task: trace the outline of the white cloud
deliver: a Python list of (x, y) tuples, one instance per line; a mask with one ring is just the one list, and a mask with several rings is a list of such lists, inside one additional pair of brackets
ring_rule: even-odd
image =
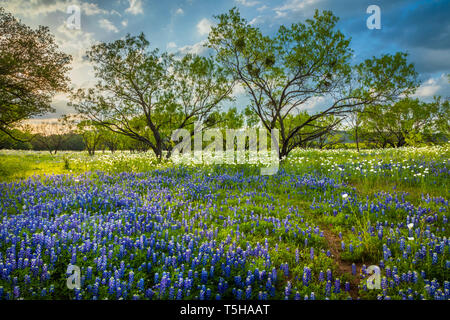
[(313, 97), (306, 102), (297, 108), (300, 110), (311, 110), (313, 109), (322, 107), (326, 101), (326, 97), (322, 97), (318, 96), (320, 97)]
[(287, 16), (287, 12), (279, 10), (275, 10), (276, 15), (275, 18), (283, 18)]
[(85, 32), (78, 30), (70, 30), (63, 25), (56, 29), (55, 37), (59, 47), (64, 49), (65, 52), (73, 56), (73, 60), (71, 65), (72, 69), (69, 74), (73, 85), (76, 87), (88, 87), (94, 83), (94, 72), (90, 63), (86, 60), (85, 55), (86, 51), (93, 45), (96, 43), (93, 33)]
[(122, 17), (122, 14), (121, 14), (117, 11), (113, 9), (113, 10), (110, 11), (111, 15), (116, 15), (120, 17)]
[(119, 31), (115, 25), (110, 21), (107, 19), (102, 19), (98, 21), (101, 28), (105, 29), (106, 31), (113, 32), (117, 33)]
[(259, 1), (245, 0), (235, 0), (235, 2), (244, 6), (251, 7), (256, 5), (260, 3)]
[(129, 2), (129, 7), (124, 11), (134, 15), (141, 14), (143, 13), (142, 2), (141, 0), (128, 0)]
[(174, 42), (169, 42), (168, 44), (167, 42), (166, 48), (168, 49), (172, 49), (177, 47), (176, 43)]
[[(89, 15), (87, 16), (102, 14), (108, 14), (110, 13), (106, 10), (99, 8), (97, 4), (93, 3), (89, 3), (83, 2), (81, 4), (80, 10), (81, 8), (81, 13), (84, 14)], [(110, 12), (112, 14), (114, 10)]]
[[(69, 30), (66, 26), (61, 24), (58, 28), (54, 30), (55, 38), (59, 47), (62, 48), (65, 53), (70, 54), (73, 58), (71, 65), (71, 69), (68, 74), (72, 84), (75, 89), (92, 87), (96, 82), (95, 77), (95, 73), (91, 64), (87, 60), (85, 56), (87, 50), (96, 43), (93, 33), (85, 32), (81, 30)], [(57, 94), (53, 100), (52, 105), (56, 110), (56, 115), (67, 114), (75, 112), (72, 108), (67, 106), (69, 99), (66, 94)], [(47, 114), (46, 118), (55, 116), (55, 114)]]
[(263, 17), (262, 16), (258, 16), (254, 18), (249, 22), (250, 25), (254, 25), (259, 23), (263, 23), (264, 21)]
[(80, 6), (80, 10), (82, 14), (89, 16), (103, 14), (112, 14), (114, 10), (110, 12), (101, 8), (95, 3), (84, 2), (78, 1), (56, 1), (36, 0), (32, 1), (26, 0), (16, 0), (12, 1), (0, 1), (0, 2), (5, 9), (15, 15), (20, 15), (26, 17), (33, 17), (42, 15), (46, 15), (51, 13), (60, 12), (66, 13), (67, 9), (69, 5), (76, 5)]
[(2, 1), (1, 4), (6, 10), (16, 15), (21, 15), (25, 17), (32, 17), (38, 15), (46, 15), (53, 12), (66, 12), (68, 4), (63, 2), (48, 3), (41, 1), (35, 1), (17, 0), (14, 1)]
[(431, 78), (428, 80), (419, 87), (416, 92), (415, 95), (419, 97), (429, 97), (434, 95), (439, 91), (440, 87), (436, 79)]
[(128, 24), (128, 20), (124, 20), (121, 22), (122, 26), (127, 27)]
[(244, 86), (238, 83), (233, 88), (232, 96), (233, 95), (235, 97), (242, 96), (246, 94), (246, 90)]
[(85, 32), (81, 30), (70, 30), (64, 25), (60, 25), (54, 33), (56, 41), (59, 47), (64, 49), (64, 53), (65, 52), (73, 56), (73, 62), (77, 63), (84, 61), (83, 57), (86, 50), (90, 48), (95, 42), (93, 33)]
[(276, 9), (286, 11), (297, 11), (305, 9), (312, 6), (321, 1), (319, 0), (290, 0), (286, 2), (283, 5)]
[(183, 15), (184, 13), (183, 9), (181, 8), (179, 8), (175, 11), (175, 15)]
[(207, 51), (209, 49), (203, 45), (207, 42), (205, 41), (201, 41), (197, 43), (196, 43), (193, 45), (189, 45), (181, 47), (178, 51), (178, 55), (185, 55), (189, 53), (192, 54), (200, 55)]
[(209, 34), (210, 30), (212, 26), (213, 25), (211, 21), (206, 18), (201, 19), (197, 25), (197, 30), (200, 35), (205, 35)]
[(275, 14), (276, 12), (276, 17), (274, 18), (282, 18), (286, 17), (289, 13), (301, 13), (305, 15), (308, 15), (310, 11), (314, 9), (315, 6), (316, 8), (317, 3), (321, 1), (322, 0), (289, 0), (286, 2), (281, 6), (274, 8)]
[(422, 99), (427, 100), (427, 98), (431, 98), (436, 95), (440, 95), (447, 96), (450, 94), (450, 85), (446, 74), (442, 74), (438, 77), (434, 78), (430, 78), (426, 81), (422, 83), (420, 87), (418, 88), (413, 96)]

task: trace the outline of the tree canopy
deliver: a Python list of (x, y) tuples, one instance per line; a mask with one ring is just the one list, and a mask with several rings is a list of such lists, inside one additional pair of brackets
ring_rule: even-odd
[(23, 24), (10, 14), (0, 7), (0, 130), (14, 138), (14, 126), (26, 119), (53, 111), (51, 104), (53, 96), (59, 92), (64, 92), (68, 90), (69, 80), (66, 75), (71, 61), (71, 56), (59, 51), (53, 35), (49, 31), (48, 27), (41, 26), (34, 30)]
[[(71, 57), (59, 51), (54, 38), (46, 27), (31, 29), (0, 8), (0, 139), (3, 146), (45, 148), (53, 153), (67, 145), (66, 140), (76, 137), (76, 148), (85, 147), (92, 156), (98, 148), (141, 150), (152, 150), (159, 159), (166, 152), (168, 158), (177, 142), (171, 140), (173, 132), (186, 128), (192, 137), (197, 128), (219, 128), (224, 135), (227, 129), (262, 126), (269, 130), (278, 129), (280, 134), (279, 158), (285, 158), (294, 148), (317, 147), (330, 147), (341, 144), (345, 137), (355, 140), (358, 151), (361, 143), (366, 146), (391, 147), (446, 142), (449, 136), (449, 100), (438, 97), (428, 103), (411, 98), (418, 85), (416, 71), (404, 52), (385, 54), (356, 62), (350, 39), (337, 29), (338, 18), (329, 11), (316, 11), (312, 18), (289, 26), (282, 25), (274, 35), (267, 35), (244, 19), (236, 8), (217, 16), (217, 24), (212, 26), (206, 44), (215, 54), (209, 58), (192, 54), (178, 56), (152, 48), (143, 33), (137, 36), (127, 35), (119, 40), (93, 45), (85, 55), (93, 66), (98, 83), (89, 89), (70, 90), (67, 75)], [(77, 132), (59, 134), (47, 124), (42, 124), (40, 132), (29, 144), (21, 143), (32, 138), (31, 134), (20, 129), (19, 125), (23, 120), (54, 111), (50, 103), (57, 92), (70, 92), (71, 103), (77, 111)], [(250, 100), (242, 110), (225, 104), (233, 99), (234, 85), (242, 86)]]
[(449, 132), (449, 100), (444, 101), (436, 97), (433, 101), (428, 103), (420, 101), (419, 99), (405, 98), (393, 104), (387, 105), (375, 105), (367, 106), (360, 115), (363, 133), (368, 141), (373, 143), (380, 147), (401, 147), (407, 145), (417, 145), (425, 141), (438, 142), (436, 140), (443, 136), (448, 136)]
[(178, 61), (172, 54), (160, 53), (158, 49), (150, 50), (149, 43), (141, 33), (139, 36), (127, 36), (123, 39), (108, 43), (103, 43), (93, 46), (87, 55), (94, 66), (98, 80), (96, 87), (88, 90), (80, 90), (72, 96), (74, 106), (80, 113), (89, 117), (94, 123), (105, 127), (114, 132), (120, 133), (148, 145), (159, 158), (164, 150), (170, 150), (172, 146), (170, 139), (172, 131), (179, 129), (193, 130), (195, 121), (205, 122), (214, 111), (218, 111), (221, 103), (231, 97), (232, 85), (223, 69), (215, 63), (213, 59), (188, 54)]
[[(352, 65), (352, 52), (349, 41), (336, 27), (338, 19), (330, 11), (316, 12), (313, 19), (307, 19), (305, 23), (296, 23), (289, 27), (281, 26), (273, 37), (263, 35), (259, 29), (251, 25), (242, 17), (237, 9), (233, 8), (228, 13), (217, 16), (218, 24), (213, 26), (208, 38), (208, 46), (215, 50), (217, 59), (232, 76), (243, 85), (251, 100), (250, 108), (258, 117), (263, 125), (269, 130), (277, 127), (280, 131), (280, 158), (285, 157), (293, 149), (328, 132), (334, 125), (317, 120), (333, 114), (337, 126), (341, 117), (356, 107), (369, 104), (373, 105), (395, 101), (400, 95), (412, 92), (416, 86), (416, 73), (412, 64), (407, 64), (405, 53), (388, 54), (370, 59), (356, 65)], [(304, 106), (319, 97), (326, 97), (330, 103), (322, 110), (306, 117), (297, 117), (297, 121), (292, 121), (291, 117), (302, 112)], [(302, 130), (307, 126), (310, 130)]]

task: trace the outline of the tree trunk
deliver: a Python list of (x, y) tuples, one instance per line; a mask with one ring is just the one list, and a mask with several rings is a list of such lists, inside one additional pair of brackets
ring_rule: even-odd
[(359, 139), (358, 130), (358, 126), (356, 126), (355, 129), (355, 135), (357, 150), (358, 154), (360, 152), (359, 145)]

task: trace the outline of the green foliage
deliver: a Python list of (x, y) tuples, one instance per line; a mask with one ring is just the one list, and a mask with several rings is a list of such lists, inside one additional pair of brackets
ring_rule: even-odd
[[(89, 156), (85, 153), (65, 153), (51, 156), (47, 153), (1, 151), (0, 156), (0, 179), (8, 180), (2, 173), (24, 170), (22, 178), (37, 173), (67, 173), (56, 177), (41, 176), (2, 185), (17, 190), (32, 190), (28, 193), (45, 192), (41, 197), (30, 197), (24, 202), (20, 192), (3, 192), (6, 216), (21, 215), (42, 205), (42, 201), (56, 201), (62, 196), (68, 204), (53, 211), (60, 215), (81, 214), (80, 232), (91, 233), (104, 222), (106, 214), (117, 215), (127, 223), (139, 222), (140, 214), (149, 215), (137, 207), (152, 205), (151, 195), (164, 201), (155, 220), (170, 214), (171, 220), (166, 231), (150, 230), (123, 234), (134, 241), (157, 234), (162, 239), (177, 241), (185, 234), (195, 235), (204, 230), (217, 230), (214, 239), (227, 252), (236, 248), (263, 248), (268, 254), (250, 254), (244, 264), (230, 263), (230, 276), (224, 276), (220, 261), (205, 286), (216, 291), (219, 277), (226, 277), (230, 286), (220, 297), (233, 300), (234, 276), (240, 275), (243, 281), (249, 272), (275, 270), (278, 279), (272, 283), (276, 292), (268, 299), (284, 299), (286, 285), (292, 286), (291, 300), (297, 291), (303, 296), (315, 293), (316, 299), (347, 299), (350, 294), (341, 287), (341, 293), (326, 291), (326, 281), (320, 280), (319, 273), (331, 269), (333, 280), (339, 278), (343, 287), (346, 280), (352, 283), (352, 298), (375, 299), (377, 294), (402, 300), (402, 293), (412, 288), (414, 299), (434, 299), (424, 281), (438, 281), (441, 288), (448, 279), (448, 245), (437, 246), (429, 234), (440, 240), (446, 237), (448, 185), (448, 166), (449, 146), (420, 148), (411, 147), (357, 152), (353, 150), (294, 150), (282, 164), (278, 174), (261, 178), (258, 168), (249, 164), (212, 166), (200, 164), (175, 166), (168, 159), (166, 163), (157, 162), (154, 154), (108, 153)], [(36, 273), (28, 284), (23, 281), (24, 274), (31, 274), (29, 267), (13, 269), (10, 278), (1, 279), (4, 290), (11, 297), (14, 286), (21, 286), (21, 297), (28, 299), (71, 299), (75, 294), (66, 288), (66, 268), (72, 252), (63, 248), (54, 262), (47, 253), (42, 255), (43, 263), (49, 266), (50, 278), (46, 280)], [(148, 268), (140, 268), (148, 259), (146, 250), (130, 250), (118, 255), (122, 243), (114, 237), (103, 237), (104, 245), (110, 248), (112, 268), (125, 260), (126, 274), (133, 269), (135, 281), (127, 286), (128, 300), (137, 295), (144, 299), (144, 292), (136, 287), (137, 279), (144, 278), (145, 288), (155, 288), (154, 274), (166, 272), (173, 284), (184, 271), (160, 258)], [(382, 274), (390, 282), (381, 290), (366, 290), (367, 273), (359, 273), (362, 265), (380, 265)], [(174, 222), (185, 217), (184, 206), (188, 201), (192, 212), (202, 212), (204, 219), (191, 219), (186, 228), (173, 228)], [(91, 252), (76, 257), (83, 276), (97, 254)], [(84, 278), (83, 299), (90, 299), (94, 296), (88, 288), (102, 272), (93, 268), (93, 276)], [(201, 277), (194, 277), (191, 291), (183, 293), (183, 298), (192, 299), (197, 295)], [(207, 256), (198, 264), (192, 264), (192, 272), (200, 274), (204, 267), (207, 271), (212, 263)], [(259, 290), (268, 291), (265, 278), (261, 283), (256, 276), (251, 297), (256, 299)], [(107, 286), (100, 285), (98, 298), (116, 299), (117, 295), (108, 293)], [(417, 281), (400, 280), (393, 285), (394, 276), (410, 275), (410, 271), (416, 273)], [(42, 296), (35, 293), (50, 285), (55, 285), (55, 291)], [(308, 284), (304, 283), (305, 266), (312, 272)], [(168, 295), (155, 290), (154, 298), (169, 299)], [(349, 271), (351, 263), (357, 263), (356, 276)], [(411, 232), (407, 226), (412, 216), (415, 225)], [(80, 202), (82, 193), (89, 197), (89, 201)], [(42, 230), (25, 231), (29, 237)], [(127, 201), (128, 211), (124, 212), (122, 200)], [(64, 167), (67, 160), (73, 175)], [(289, 263), (289, 271), (279, 267)], [(13, 277), (18, 277), (18, 283), (11, 283)], [(174, 252), (174, 258), (184, 253)], [(33, 165), (39, 170), (29, 170)], [(405, 242), (402, 250), (400, 239)]]
[[(279, 127), (281, 148), (279, 157), (285, 157), (295, 148), (327, 134), (340, 123), (339, 117), (363, 105), (396, 100), (400, 94), (412, 92), (416, 85), (416, 74), (412, 65), (406, 63), (406, 54), (400, 53), (369, 59), (356, 66), (350, 64), (353, 52), (350, 47), (350, 41), (336, 27), (338, 20), (330, 11), (316, 12), (313, 19), (307, 19), (305, 23), (297, 23), (287, 27), (282, 25), (273, 37), (263, 35), (258, 28), (252, 26), (242, 17), (237, 9), (233, 8), (228, 13), (217, 16), (218, 24), (212, 28), (208, 38), (208, 46), (217, 52), (216, 58), (223, 66), (246, 90), (251, 100), (250, 109), (259, 119), (264, 127), (271, 129)], [(331, 101), (328, 107), (314, 114), (305, 116), (301, 111), (302, 106), (321, 97), (328, 97)], [(335, 115), (334, 124), (323, 120)]]
[(62, 116), (55, 122), (42, 122), (35, 127), (35, 131), (36, 129), (38, 133), (33, 136), (33, 140), (37, 145), (40, 150), (44, 149), (50, 152), (50, 154), (56, 154), (60, 149), (61, 151), (63, 147), (72, 136), (74, 124), (68, 116)]
[(449, 136), (449, 118), (448, 101), (441, 102), (441, 98), (435, 98), (433, 102), (428, 103), (419, 101), (418, 99), (404, 98), (396, 103), (388, 105), (375, 105), (367, 106), (361, 114), (362, 130), (367, 137), (367, 140), (381, 147), (391, 146), (392, 147), (400, 147), (406, 145), (415, 146), (419, 146), (424, 143), (429, 142), (437, 143), (442, 139)]
[(6, 149), (25, 150), (29, 150), (33, 147), (30, 141), (32, 136), (27, 132), (22, 131), (17, 129), (10, 129), (10, 135), (0, 130), (0, 149)]
[(180, 60), (176, 60), (173, 56), (166, 53), (160, 54), (158, 49), (149, 50), (149, 43), (143, 34), (136, 37), (128, 35), (123, 39), (108, 43), (101, 43), (93, 46), (87, 55), (94, 66), (98, 80), (96, 87), (85, 91), (80, 89), (72, 98), (75, 108), (82, 114), (87, 117), (96, 125), (102, 126), (116, 133), (122, 134), (152, 149), (160, 159), (164, 150), (170, 150), (172, 145), (170, 141), (172, 132), (177, 129), (186, 129), (192, 132), (196, 121), (204, 122), (212, 112), (218, 111), (221, 103), (229, 98), (232, 90), (232, 85), (226, 73), (211, 59), (187, 54)]
[(54, 95), (58, 92), (67, 91), (69, 80), (66, 75), (69, 70), (70, 56), (60, 52), (53, 36), (49, 32), (49, 28), (41, 26), (34, 30), (23, 24), (10, 14), (0, 7), (0, 130), (14, 138), (13, 127), (23, 120), (52, 111), (51, 102)]
[(93, 156), (103, 138), (103, 135), (100, 126), (96, 125), (90, 120), (83, 120), (77, 123), (77, 131), (82, 137), (87, 151), (88, 151), (89, 155)]
[(64, 169), (66, 170), (70, 170), (70, 161), (68, 157), (67, 156), (63, 156), (64, 165)]
[(222, 129), (238, 129), (243, 127), (244, 123), (243, 114), (238, 111), (236, 107), (231, 107), (226, 111), (220, 112), (218, 111), (212, 112), (205, 122), (205, 127), (216, 127)]

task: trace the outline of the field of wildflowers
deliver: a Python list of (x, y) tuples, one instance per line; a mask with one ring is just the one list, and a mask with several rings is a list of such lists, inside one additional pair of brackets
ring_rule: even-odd
[[(409, 148), (355, 151), (351, 150), (298, 150), (282, 162), (276, 176), (261, 176), (258, 164), (250, 159), (247, 164), (229, 165), (159, 162), (149, 154), (107, 153), (89, 157), (82, 153), (63, 153), (51, 158), (43, 153), (8, 151), (0, 152), (2, 179), (0, 186), (0, 299), (302, 299), (450, 299), (449, 189), (450, 149), (449, 145), (441, 147)], [(69, 265), (79, 266), (81, 275), (79, 288), (69, 289), (67, 283)], [(368, 284), (372, 265), (380, 269), (379, 287)], [(25, 176), (13, 176), (10, 165), (28, 165)]]

